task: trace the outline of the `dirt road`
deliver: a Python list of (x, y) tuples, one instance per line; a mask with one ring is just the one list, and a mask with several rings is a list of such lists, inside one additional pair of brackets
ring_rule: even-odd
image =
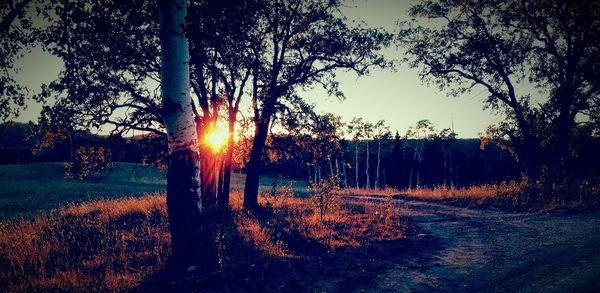
[(350, 203), (367, 204), (376, 210), (379, 204), (392, 204), (397, 206), (414, 227), (414, 233), (403, 239), (377, 242), (361, 247), (343, 247), (336, 250), (309, 253), (297, 258), (286, 258), (258, 264), (240, 274), (234, 274), (221, 280), (211, 276), (191, 279), (183, 283), (173, 282), (178, 290), (169, 287), (159, 291), (224, 292), (541, 292), (600, 292), (600, 211), (573, 214), (559, 213), (544, 215), (537, 213), (513, 213), (488, 210), (463, 208), (436, 202), (417, 200), (404, 197), (386, 201), (379, 197), (362, 197), (345, 197)]
[[(546, 215), (535, 213), (512, 213), (462, 208), (439, 203), (403, 198), (398, 198), (393, 201), (418, 228), (419, 234), (414, 237), (415, 245), (407, 245), (406, 251), (391, 255), (386, 261), (387, 265), (367, 283), (355, 283), (355, 290), (400, 292), (413, 291), (511, 292), (518, 291), (530, 292), (600, 291), (600, 211), (574, 214), (557, 213)], [(360, 197), (349, 200), (381, 201), (381, 199)]]

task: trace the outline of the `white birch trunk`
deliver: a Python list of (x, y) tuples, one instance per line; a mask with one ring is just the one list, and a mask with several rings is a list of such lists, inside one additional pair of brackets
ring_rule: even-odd
[(359, 183), (359, 177), (358, 160), (358, 141), (356, 141), (355, 148), (355, 185), (358, 190), (360, 188)]
[(365, 184), (366, 189), (370, 189), (370, 184), (369, 167), (369, 142), (370, 141), (366, 140), (366, 166), (365, 170), (366, 176), (366, 186)]
[(200, 261), (197, 252), (197, 237), (196, 232), (202, 207), (200, 195), (200, 170), (196, 128), (189, 90), (189, 63), (188, 42), (184, 34), (183, 29), (187, 12), (187, 0), (159, 0), (161, 60), (161, 78), (162, 112), (168, 140), (168, 149), (169, 169), (167, 175), (167, 206), (170, 224), (173, 259), (177, 266), (186, 266), (196, 264)]
[(339, 168), (339, 163), (338, 158), (336, 155), (335, 164), (335, 179), (336, 185), (340, 186), (339, 185), (340, 183)]
[(330, 170), (329, 177), (333, 177), (334, 175), (334, 173), (332, 161), (330, 158), (328, 162), (329, 168), (329, 172)]
[(346, 170), (346, 164), (344, 163), (343, 162), (342, 167), (344, 179), (344, 188), (348, 188), (348, 178)]
[(375, 183), (375, 188), (378, 189), (380, 188), (380, 162), (381, 144), (381, 138), (378, 142), (377, 162), (376, 176)]

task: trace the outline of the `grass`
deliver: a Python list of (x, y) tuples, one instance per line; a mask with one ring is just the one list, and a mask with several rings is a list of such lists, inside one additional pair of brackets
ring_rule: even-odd
[[(165, 174), (154, 166), (128, 163), (115, 163), (114, 167), (101, 174), (90, 177), (84, 180), (64, 178), (64, 163), (37, 163), (35, 164), (0, 165), (0, 221), (15, 219), (21, 217), (29, 218), (42, 212), (46, 212), (71, 203), (77, 203), (99, 199), (112, 199), (133, 196), (139, 196), (147, 193), (162, 192), (166, 190)], [(261, 190), (269, 190), (276, 186), (289, 183), (286, 179), (272, 176), (261, 176)], [(231, 185), (233, 189), (242, 189), (246, 175), (234, 173)], [(297, 182), (294, 186), (295, 190), (299, 192), (304, 189), (305, 183)]]
[(431, 188), (417, 188), (400, 190), (391, 188), (379, 189), (364, 189), (348, 188), (338, 191), (338, 195), (354, 196), (358, 195), (369, 196), (401, 196), (427, 200), (442, 201), (462, 205), (497, 208), (509, 210), (547, 211), (557, 209), (585, 209), (597, 206), (600, 202), (600, 186), (585, 184), (560, 189), (556, 188), (544, 188), (530, 189), (526, 184), (521, 182), (510, 181), (497, 184), (487, 184), (463, 187), (438, 186)]
[(106, 199), (140, 195), (145, 193), (158, 192), (165, 190), (165, 182), (163, 174), (157, 169), (151, 166), (122, 163), (118, 163), (111, 169), (99, 176), (94, 176), (84, 180), (64, 178), (64, 163), (41, 163), (39, 164), (15, 165), (0, 165), (0, 219), (13, 219), (21, 216), (30, 217), (43, 211), (48, 211), (70, 203), (76, 203), (101, 198)]
[(54, 291), (118, 291), (122, 288), (132, 288), (150, 274), (160, 269), (170, 255), (170, 238), (166, 210), (165, 197), (160, 194), (154, 194), (136, 198), (127, 198), (111, 200), (99, 200), (88, 203), (66, 207), (45, 215), (40, 215), (30, 220), (22, 220), (1, 224), (0, 229), (0, 265), (0, 291), (11, 292)]
[[(168, 229), (168, 219), (164, 194), (155, 193), (134, 198), (104, 199), (72, 205), (27, 219), (2, 223), (0, 230), (0, 291), (15, 292), (46, 291), (103, 291), (112, 292), (133, 289), (143, 285), (142, 292), (159, 290), (168, 283), (179, 282), (172, 275), (165, 278), (160, 272), (164, 270), (170, 256), (170, 239)], [(232, 199), (232, 210), (227, 218), (222, 215), (223, 211), (209, 211), (205, 217), (213, 219), (214, 229), (206, 230), (208, 239), (215, 239), (214, 246), (219, 275), (229, 275), (229, 279), (222, 281), (221, 285), (230, 286), (256, 276), (256, 268), (263, 268), (260, 274), (268, 273), (271, 263), (294, 259), (306, 259), (314, 261), (314, 256), (344, 248), (361, 248), (380, 241), (395, 241), (406, 237), (411, 230), (410, 226), (393, 206), (336, 204), (321, 218), (311, 199), (294, 197), (289, 189), (279, 189), (277, 194), (264, 193), (259, 200), (262, 209), (257, 213), (248, 213), (240, 208), (239, 191), (234, 192)], [(207, 286), (215, 286), (214, 279), (209, 275), (208, 279), (198, 279), (193, 286), (197, 289)]]
[[(0, 280), (0, 292), (61, 291), (119, 291), (137, 288), (142, 291), (157, 291), (167, 284), (185, 282), (169, 273), (170, 239), (164, 192), (165, 186), (164, 174), (150, 166), (120, 163), (104, 173), (84, 180), (64, 178), (64, 165), (60, 163), (0, 166)], [(360, 249), (382, 241), (396, 241), (404, 238), (413, 230), (409, 224), (392, 205), (383, 206), (370, 204), (354, 205), (345, 204), (335, 197), (325, 215), (321, 215), (318, 202), (307, 194), (305, 182), (295, 182), (276, 177), (264, 176), (261, 180), (260, 212), (248, 213), (241, 208), (243, 175), (234, 174), (232, 182), (231, 211), (209, 210), (205, 216), (210, 229), (204, 229), (214, 241), (203, 247), (215, 252), (215, 269), (208, 279), (198, 278), (190, 288), (217, 286), (235, 288), (244, 280), (261, 278), (280, 264), (288, 261), (313, 262), (322, 255), (346, 249)], [(215, 271), (221, 276), (221, 282), (214, 283)], [(363, 254), (364, 262), (368, 264), (371, 256)]]

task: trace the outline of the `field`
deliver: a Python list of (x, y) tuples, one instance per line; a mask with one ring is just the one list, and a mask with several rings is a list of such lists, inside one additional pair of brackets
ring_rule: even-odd
[[(82, 181), (77, 179), (63, 179), (61, 164), (3, 165), (2, 210), (4, 221), (0, 223), (0, 291), (22, 292), (37, 291), (117, 291), (139, 288), (143, 291), (200, 288), (235, 288), (246, 287), (245, 280), (261, 278), (274, 267), (288, 266), (294, 263), (305, 266), (321, 266), (319, 259), (324, 256), (338, 255), (343, 251), (355, 251), (356, 261), (366, 263), (374, 255), (366, 253), (366, 246), (384, 241), (401, 241), (413, 232), (409, 222), (402, 218), (396, 209), (369, 204), (347, 204), (340, 201), (331, 201), (327, 210), (322, 210), (314, 198), (294, 196), (299, 191), (305, 191), (305, 185), (278, 178), (265, 177), (261, 183), (260, 211), (251, 215), (242, 210), (240, 188), (244, 178), (237, 173), (234, 178), (234, 190), (231, 197), (232, 211), (212, 210), (205, 214), (207, 226), (202, 228), (205, 233), (215, 233), (207, 239), (221, 239), (217, 242), (203, 246), (203, 250), (214, 251), (218, 258), (211, 262), (219, 270), (220, 281), (200, 275), (192, 275), (194, 282), (171, 275), (167, 266), (170, 253), (170, 240), (162, 174), (152, 167), (118, 164), (106, 173)], [(284, 281), (291, 276), (281, 275), (273, 284)], [(337, 271), (341, 268), (337, 263), (327, 270)], [(309, 286), (310, 279), (302, 280), (302, 287)], [(171, 285), (165, 287), (165, 278)], [(342, 266), (352, 266), (345, 261)]]
[[(84, 180), (64, 178), (64, 163), (39, 163), (37, 164), (7, 165), (0, 165), (0, 220), (13, 219), (20, 217), (28, 217), (72, 203), (79, 203), (99, 199), (112, 199), (130, 196), (139, 196), (147, 193), (164, 192), (166, 188), (165, 174), (154, 166), (128, 163), (117, 163), (111, 168), (102, 174), (89, 177)], [(261, 180), (261, 190), (270, 190), (275, 186), (290, 184), (287, 180), (275, 177), (263, 176)], [(245, 178), (243, 174), (233, 173), (231, 185), (234, 190), (242, 188)], [(299, 191), (304, 188), (305, 182), (292, 183), (295, 189)]]
[(590, 291), (600, 287), (600, 212), (594, 211), (581, 213), (559, 212), (547, 214), (499, 211), (462, 207), (453, 201), (465, 202), (496, 201), (501, 198), (498, 188), (507, 191), (509, 187), (484, 186), (461, 189), (379, 190), (343, 190), (329, 197), (325, 211), (320, 197), (306, 195), (306, 183), (266, 177), (261, 182), (260, 210), (251, 214), (240, 207), (242, 176), (235, 174), (230, 210), (213, 209), (206, 211), (201, 229), (210, 241), (202, 244), (199, 252), (207, 255), (207, 266), (212, 268), (191, 268), (185, 273), (177, 273), (169, 266), (170, 244), (164, 189), (164, 175), (151, 166), (119, 164), (104, 174), (84, 180), (64, 179), (62, 164), (0, 165), (1, 182), (0, 261), (0, 292), (67, 291), (201, 292), (312, 291), (515, 291), (541, 291), (545, 290)]

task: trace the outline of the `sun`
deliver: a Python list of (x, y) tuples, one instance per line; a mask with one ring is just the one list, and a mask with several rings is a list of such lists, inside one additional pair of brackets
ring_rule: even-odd
[(223, 127), (219, 127), (217, 126), (210, 129), (206, 137), (206, 143), (215, 151), (217, 151), (223, 148), (226, 143), (229, 136), (228, 130)]

